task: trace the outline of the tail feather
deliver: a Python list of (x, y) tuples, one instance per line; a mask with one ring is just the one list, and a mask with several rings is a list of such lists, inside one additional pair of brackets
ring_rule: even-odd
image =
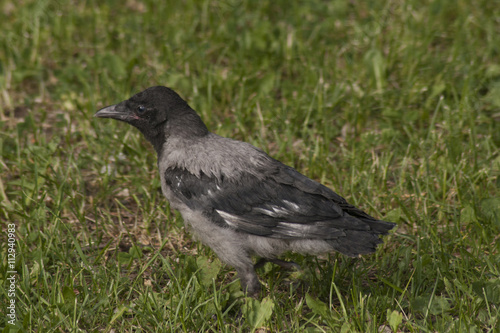
[(349, 230), (345, 230), (345, 237), (341, 237), (336, 239), (328, 240), (328, 242), (334, 250), (348, 256), (355, 257), (359, 255), (369, 254), (375, 252), (378, 244), (383, 243), (381, 236), (387, 235), (390, 230), (394, 228), (396, 224), (389, 222), (377, 220), (370, 221), (364, 220), (370, 227), (370, 231)]

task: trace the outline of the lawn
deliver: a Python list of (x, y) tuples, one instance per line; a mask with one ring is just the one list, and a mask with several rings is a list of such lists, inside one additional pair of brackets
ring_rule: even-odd
[[(0, 282), (0, 332), (500, 332), (500, 6), (498, 1), (449, 0), (367, 1), (244, 1), (135, 1), (4, 0), (0, 5)], [(189, 102), (214, 133), (252, 143), (311, 178), (321, 182), (372, 215), (399, 224), (374, 254), (353, 259), (334, 253), (316, 258), (289, 253), (285, 258), (299, 263), (301, 271), (287, 271), (268, 263), (258, 271), (264, 290), (258, 299), (244, 297), (234, 270), (220, 263), (212, 251), (192, 239), (179, 214), (171, 209), (161, 193), (155, 151), (135, 128), (115, 121), (92, 118), (97, 109), (123, 100), (152, 85), (170, 86)]]

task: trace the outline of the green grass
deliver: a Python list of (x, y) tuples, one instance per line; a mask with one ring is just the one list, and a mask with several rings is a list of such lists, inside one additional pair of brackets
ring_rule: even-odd
[[(2, 227), (0, 238), (0, 325), (5, 331), (90, 332), (305, 332), (497, 332), (500, 325), (500, 25), (500, 7), (496, 1), (236, 1), (88, 1), (8, 0), (0, 3), (0, 216)], [(243, 296), (232, 268), (223, 266), (210, 250), (191, 240), (178, 213), (171, 212), (160, 191), (154, 151), (136, 129), (119, 122), (91, 118), (95, 111), (158, 83), (174, 88), (196, 109), (213, 132), (255, 144), (280, 160), (328, 186), (373, 215), (399, 224), (374, 255), (354, 259), (335, 254), (318, 258), (287, 255), (302, 266), (302, 272), (287, 272), (268, 264), (259, 272), (265, 291), (258, 301)], [(17, 326), (7, 324), (7, 223), (16, 224)]]

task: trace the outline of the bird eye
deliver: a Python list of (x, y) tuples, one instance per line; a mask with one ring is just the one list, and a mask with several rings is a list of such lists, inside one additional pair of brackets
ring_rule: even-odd
[(137, 112), (139, 113), (143, 113), (146, 109), (146, 107), (142, 105), (139, 105), (137, 108)]

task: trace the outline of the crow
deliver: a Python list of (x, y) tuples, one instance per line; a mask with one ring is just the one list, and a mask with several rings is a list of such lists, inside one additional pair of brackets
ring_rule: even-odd
[[(162, 191), (172, 207), (180, 212), (185, 223), (199, 241), (208, 246), (216, 253), (220, 260), (236, 269), (243, 290), (254, 297), (260, 292), (261, 286), (254, 268), (261, 265), (263, 260), (287, 267), (290, 263), (277, 258), (285, 252), (292, 252), (315, 255), (335, 251), (353, 257), (374, 252), (381, 240), (396, 224), (376, 219), (352, 205), (335, 192), (275, 159), (251, 144), (219, 136), (209, 131), (197, 113), (172, 89), (162, 86), (153, 86), (120, 103), (100, 109), (94, 117), (117, 119), (136, 127), (153, 146), (156, 152)], [(255, 266), (252, 260), (253, 255), (262, 259)]]

